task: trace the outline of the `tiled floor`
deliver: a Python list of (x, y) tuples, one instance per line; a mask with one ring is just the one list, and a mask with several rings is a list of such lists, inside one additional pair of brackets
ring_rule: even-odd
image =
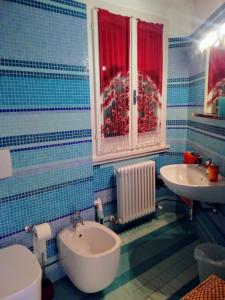
[(146, 299), (151, 300), (178, 299), (198, 284), (197, 271), (196, 263), (193, 257), (193, 251), (195, 247), (200, 241), (195, 233), (191, 224), (187, 219), (181, 215), (177, 215), (174, 213), (165, 213), (149, 222), (127, 231), (121, 234), (122, 243), (120, 269), (117, 277), (113, 283), (105, 290), (96, 294), (86, 294), (81, 292), (73, 286), (67, 278), (63, 278), (55, 283), (55, 300), (92, 299), (105, 299), (112, 300), (135, 299), (139, 300)]

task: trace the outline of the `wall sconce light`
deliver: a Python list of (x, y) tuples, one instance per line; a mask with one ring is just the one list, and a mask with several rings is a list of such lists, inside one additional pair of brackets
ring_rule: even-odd
[(205, 37), (205, 38), (200, 41), (199, 48), (201, 52), (202, 52), (208, 48), (211, 47), (217, 47), (221, 45), (225, 45), (225, 23), (223, 23), (219, 29), (209, 32)]

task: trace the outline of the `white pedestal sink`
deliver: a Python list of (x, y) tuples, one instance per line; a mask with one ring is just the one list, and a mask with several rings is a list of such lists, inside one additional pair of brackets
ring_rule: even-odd
[(160, 174), (164, 182), (170, 190), (179, 195), (193, 200), (211, 203), (225, 203), (225, 177), (219, 175), (218, 182), (211, 182), (208, 180), (208, 176), (206, 172), (206, 168), (196, 165), (192, 164), (188, 165), (184, 164), (176, 164), (172, 165), (165, 166), (160, 169)]

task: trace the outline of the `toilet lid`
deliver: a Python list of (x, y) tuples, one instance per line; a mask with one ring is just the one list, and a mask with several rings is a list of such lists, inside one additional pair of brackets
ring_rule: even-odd
[(38, 280), (40, 280), (42, 272), (39, 264), (36, 258), (29, 249), (24, 246), (18, 245), (14, 245), (1, 249), (0, 250), (0, 299), (4, 298), (27, 289)]

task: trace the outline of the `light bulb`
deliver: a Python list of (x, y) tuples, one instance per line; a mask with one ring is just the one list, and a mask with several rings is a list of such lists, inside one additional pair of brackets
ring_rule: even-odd
[(214, 47), (218, 47), (220, 45), (220, 41), (218, 39), (214, 45)]
[(202, 40), (201, 41), (199, 47), (200, 51), (203, 52), (208, 46), (208, 44), (206, 38)]
[(219, 31), (219, 37), (222, 38), (225, 36), (225, 23), (223, 23)]
[(218, 39), (218, 35), (216, 31), (213, 31), (209, 33), (206, 37), (207, 42), (208, 46), (214, 46), (216, 43)]

